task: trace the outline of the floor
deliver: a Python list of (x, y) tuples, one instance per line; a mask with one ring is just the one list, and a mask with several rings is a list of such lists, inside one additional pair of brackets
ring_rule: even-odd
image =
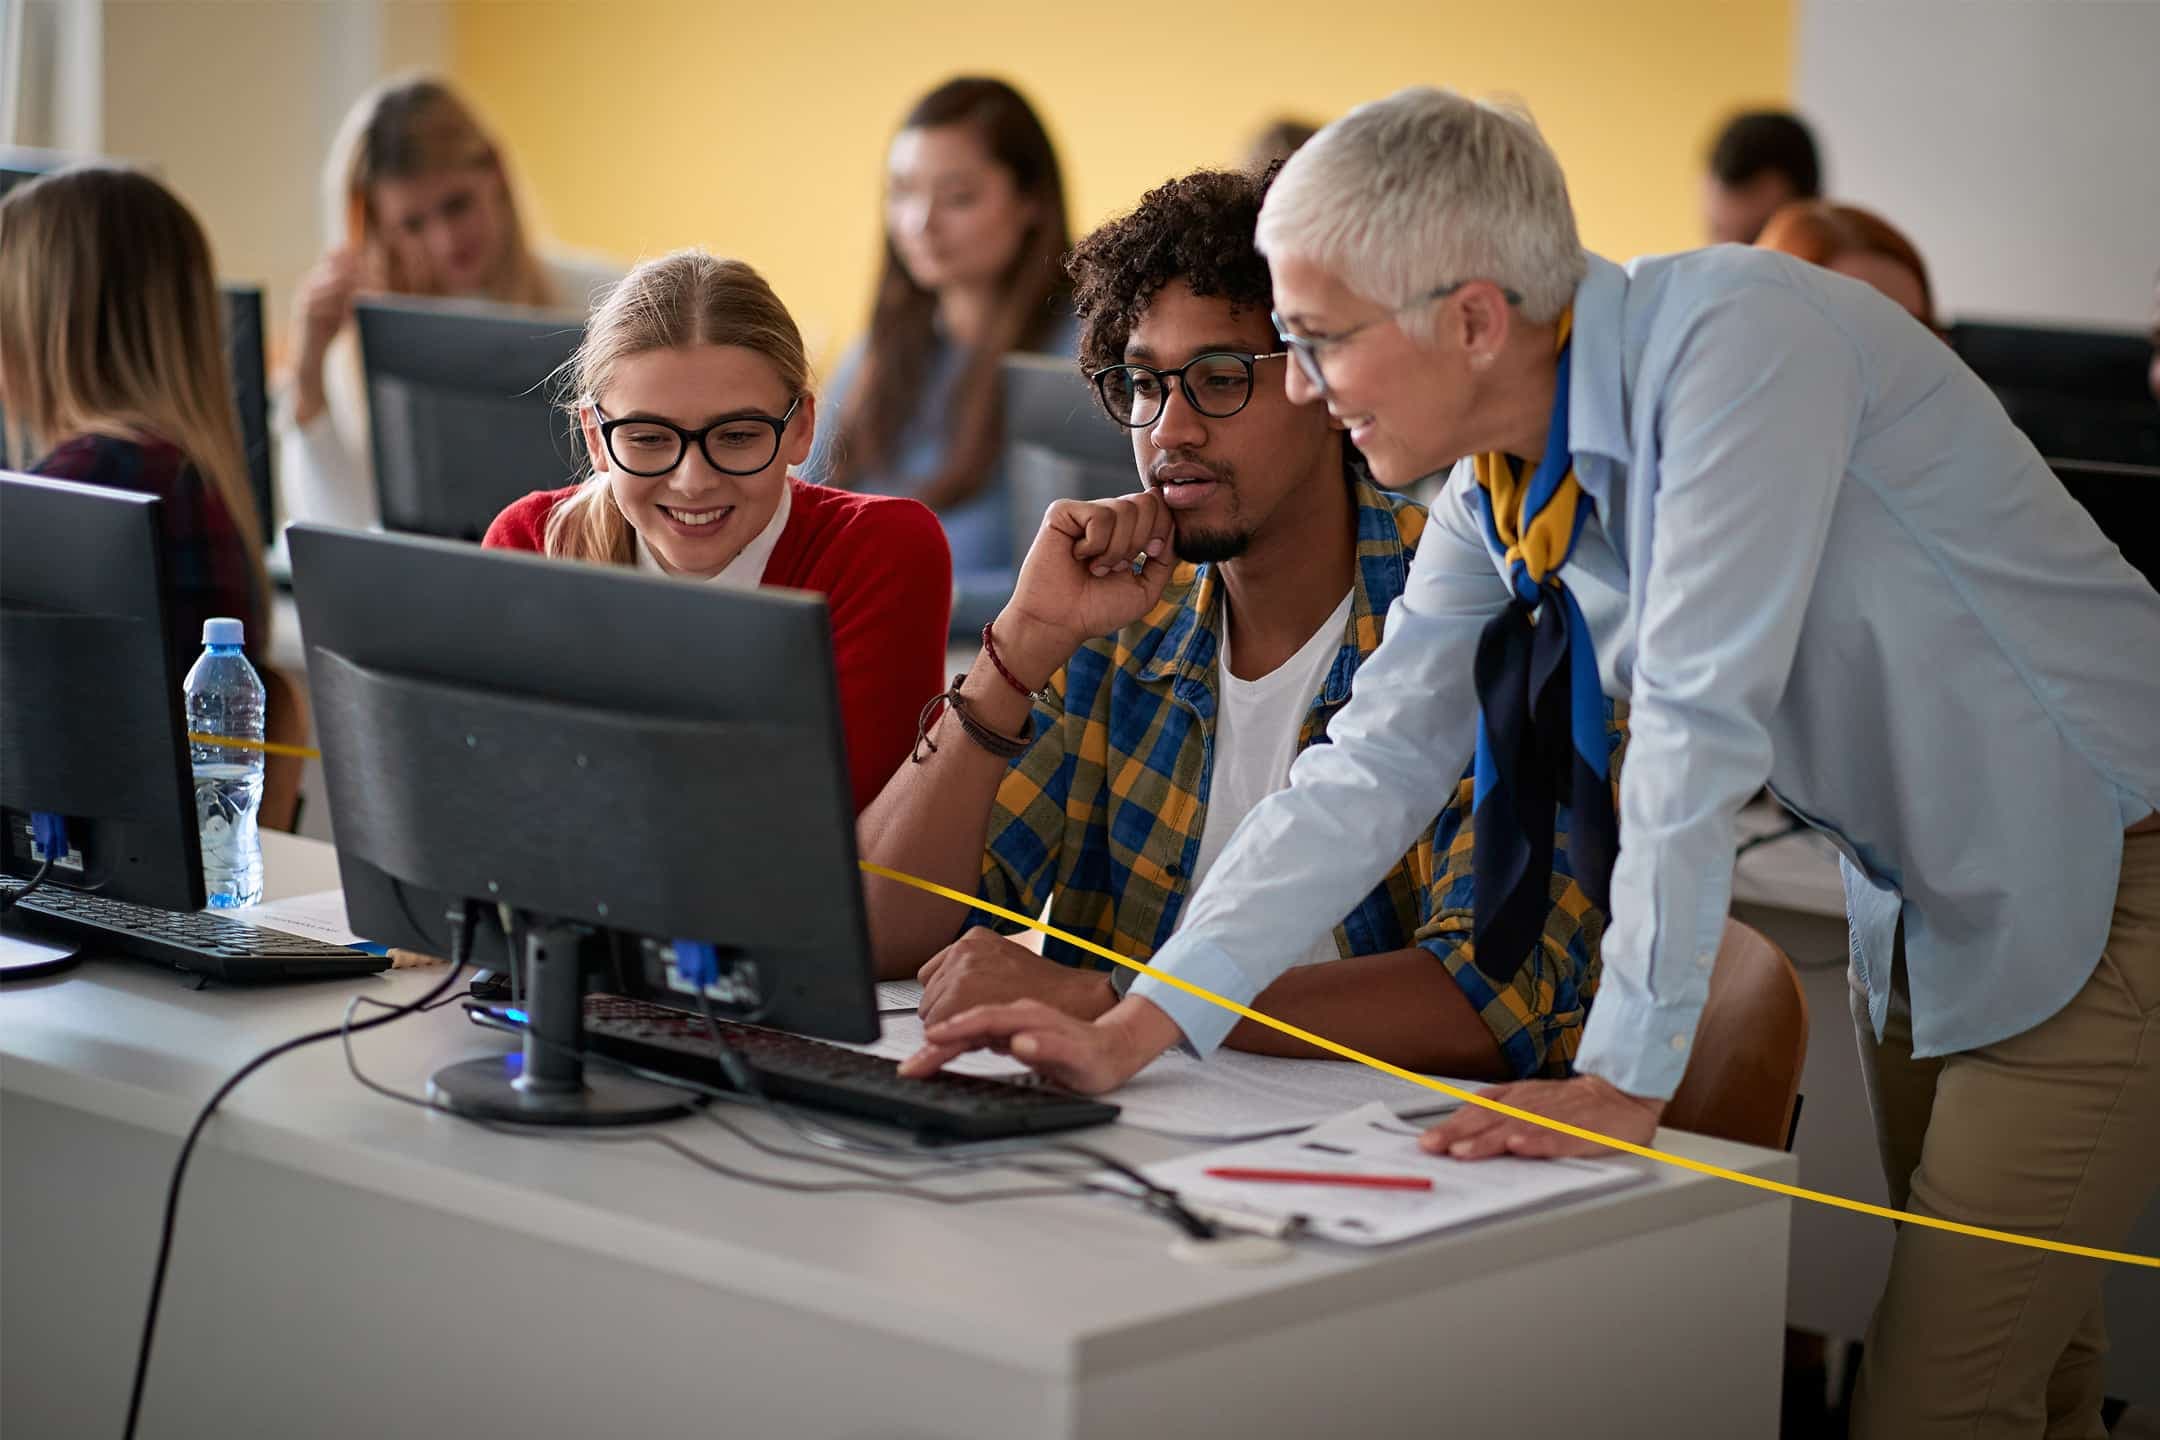
[[(1780, 1434), (1782, 1440), (1846, 1440), (1848, 1428), (1849, 1377), (1860, 1353), (1858, 1346), (1830, 1361), (1819, 1337), (1794, 1331), (1788, 1333), (1786, 1370)], [(2111, 1440), (2160, 1440), (2160, 1409), (2149, 1405), (2119, 1407), (2119, 1402), (2110, 1404), (2103, 1412)]]

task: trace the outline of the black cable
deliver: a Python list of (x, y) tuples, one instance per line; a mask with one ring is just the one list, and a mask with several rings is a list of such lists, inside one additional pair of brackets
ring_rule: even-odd
[(1806, 832), (1811, 828), (1806, 822), (1793, 818), (1782, 828), (1753, 837), (1741, 843), (1735, 851), (1735, 860), (1760, 846)]
[(11, 910), (44, 884), (50, 876), (55, 864), (55, 857), (48, 855), (28, 882), (22, 888), (12, 891), (0, 905), (0, 915)]
[(187, 1133), (176, 1159), (166, 1197), (150, 1292), (132, 1382), (123, 1440), (131, 1440), (137, 1428), (174, 1236), (178, 1203), (186, 1170), (202, 1130), (226, 1097), (247, 1077), (276, 1058), (314, 1043), (339, 1038), (352, 1030), (373, 1028), (417, 1012), (438, 999), (453, 986), (466, 967), (474, 924), (471, 902), (465, 902), (453, 915), (453, 965), (445, 979), (417, 1001), (386, 1008), (391, 1012), (351, 1027), (349, 1005), (345, 1025), (306, 1033), (258, 1054), (227, 1078), (200, 1109)]
[[(555, 1138), (607, 1144), (652, 1143), (669, 1150), (708, 1171), (732, 1180), (795, 1193), (865, 1192), (895, 1196), (946, 1205), (960, 1205), (1019, 1199), (1071, 1197), (1077, 1191), (1073, 1185), (948, 1194), (887, 1182), (832, 1182), (798, 1181), (741, 1170), (713, 1159), (665, 1134), (648, 1130), (573, 1130), (504, 1124), (447, 1110), (418, 1095), (408, 1094), (376, 1081), (360, 1070), (350, 1046), (350, 1035), (379, 1021), (369, 1021), (330, 1033), (344, 1036), (345, 1059), (353, 1078), (370, 1091), (400, 1103), (446, 1115), (492, 1133), (522, 1138)], [(347, 1012), (347, 1021), (359, 1004), (383, 1005), (367, 997), (355, 997)], [(630, 1066), (617, 1066), (632, 1074), (647, 1073)], [(682, 1082), (666, 1076), (668, 1084), (691, 1088)], [(832, 1163), (818, 1158), (811, 1163)]]
[[(600, 1063), (622, 1073), (715, 1100), (752, 1105), (819, 1149), (849, 1148), (902, 1159), (916, 1159), (947, 1170), (1011, 1169), (1034, 1175), (1063, 1176), (1066, 1172), (1001, 1156), (982, 1157), (852, 1135), (824, 1115), (818, 1121), (830, 1131), (822, 1135), (793, 1114), (794, 1107), (768, 1096), (752, 1077), (749, 1087), (735, 1091), (721, 1090), (687, 1078), (653, 1071), (606, 1055), (574, 1051), (585, 1063)], [(1139, 1193), (1082, 1179), (1069, 1179), (1065, 1191), (1028, 1193), (1099, 1193), (1139, 1202), (1192, 1238), (1213, 1239), (1218, 1227), (1185, 1208), (1176, 1193), (1109, 1154), (1072, 1141), (1037, 1140), (1043, 1148), (1075, 1154), (1126, 1179)], [(817, 1193), (833, 1190), (863, 1190), (952, 1204), (959, 1198), (913, 1189), (897, 1178), (825, 1156), (786, 1151), (761, 1141), (705, 1108), (706, 1117), (762, 1153), (877, 1178), (878, 1184), (819, 1184), (787, 1182), (732, 1171), (702, 1156), (688, 1156), (706, 1168), (757, 1183)], [(698, 986), (707, 1025), (720, 1055), (732, 1055), (748, 1075), (748, 1066), (726, 1041)], [(348, 1064), (363, 1085), (394, 1098), (412, 1100), (371, 1082), (352, 1065), (348, 1047)], [(545, 1047), (569, 1049), (543, 1037), (537, 1037)], [(1015, 1198), (1014, 1192), (987, 1192), (994, 1198)], [(679, 1149), (660, 1135), (648, 1137)], [(383, 1003), (356, 996), (356, 1003)], [(522, 1033), (537, 1036), (528, 1026)]]

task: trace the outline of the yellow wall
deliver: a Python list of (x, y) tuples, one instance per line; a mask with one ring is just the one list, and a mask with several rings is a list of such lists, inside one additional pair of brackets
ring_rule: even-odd
[(994, 72), (1015, 81), (1039, 108), (1060, 148), (1078, 231), (1131, 204), (1149, 184), (1198, 165), (1234, 163), (1259, 123), (1281, 111), (1324, 118), (1410, 83), (1432, 83), (1526, 100), (1566, 165), (1586, 244), (1615, 258), (1694, 245), (1700, 154), (1720, 116), (1740, 104), (1782, 102), (1791, 88), (1792, 0), (1543, 0), (1511, 4), (1437, 0), (1151, 0), (1136, 4), (730, 0), (725, 3), (509, 3), (469, 0), (454, 9), (453, 72), (499, 129), (546, 226), (561, 243), (630, 259), (691, 243), (738, 255), (763, 269), (826, 361), (860, 329), (875, 268), (882, 155), (894, 123), (920, 92), (955, 72)]

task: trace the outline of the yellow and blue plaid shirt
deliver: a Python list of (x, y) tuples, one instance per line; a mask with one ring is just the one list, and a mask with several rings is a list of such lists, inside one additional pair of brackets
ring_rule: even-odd
[[(1049, 906), (1050, 923), (1135, 959), (1147, 960), (1175, 931), (1199, 849), (1213, 759), (1222, 586), (1210, 565), (1180, 567), (1151, 613), (1113, 636), (1088, 641), (1050, 683), (1051, 700), (1035, 707), (1035, 741), (1002, 780), (990, 818), (980, 894), (989, 903), (1034, 916)], [(1420, 944), (1445, 965), (1493, 1032), (1510, 1073), (1518, 1077), (1567, 1074), (1597, 980), (1597, 947), (1605, 920), (1566, 873), (1565, 810), (1554, 863), (1553, 902), (1540, 945), (1507, 986), (1494, 986), (1473, 964), (1470, 936), (1474, 898), (1470, 777), (1465, 775), (1452, 802), (1388, 875), (1335, 929), (1340, 955), (1383, 953)], [(1352, 612), (1342, 645), (1301, 727), (1299, 748), (1326, 742), (1328, 721), (1348, 701), (1356, 669), (1379, 644), (1387, 609), (1403, 591), (1426, 516), (1424, 507), (1352, 473), (1358, 532)], [(1108, 962), (1051, 938), (1044, 953), (1063, 963), (1108, 969)], [(1008, 931), (1017, 928), (977, 911), (969, 921)], [(1607, 704), (1608, 733), (1616, 750), (1621, 736)]]

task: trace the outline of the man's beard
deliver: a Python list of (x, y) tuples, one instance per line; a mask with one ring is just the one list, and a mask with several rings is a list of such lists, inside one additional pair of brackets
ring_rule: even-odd
[(1222, 529), (1188, 531), (1181, 528), (1174, 533), (1173, 550), (1178, 560), (1188, 563), (1218, 563), (1235, 559), (1245, 552), (1253, 538), (1251, 531)]
[[(1199, 520), (1187, 521), (1173, 513), (1173, 553), (1180, 562), (1196, 564), (1224, 562), (1242, 556), (1254, 538), (1250, 529), (1228, 528), (1204, 528)], [(1233, 467), (1224, 464), (1208, 466), (1214, 478), (1225, 490), (1235, 486), (1235, 472)], [(1237, 509), (1233, 491), (1231, 506), (1234, 513)], [(1176, 457), (1166, 457), (1165, 463)]]

